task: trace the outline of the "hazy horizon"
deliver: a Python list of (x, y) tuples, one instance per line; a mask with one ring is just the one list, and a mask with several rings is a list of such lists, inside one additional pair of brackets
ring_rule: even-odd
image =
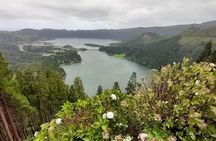
[(216, 20), (212, 20), (208, 21), (205, 21), (197, 23), (188, 23), (182, 24), (166, 25), (150, 26), (144, 26), (140, 27), (142, 26), (137, 27), (139, 26), (134, 27), (130, 27), (116, 28), (103, 28), (87, 29), (74, 29), (58, 28), (46, 28), (40, 27), (42, 28), (36, 28), (26, 27), (18, 29), (10, 30), (8, 30), (0, 29), (0, 31), (17, 31), (25, 29), (29, 29), (40, 30), (46, 29), (61, 30), (69, 30), (67, 31), (71, 30), (75, 30), (73, 31), (80, 30), (109, 30), (122, 29), (137, 28), (142, 28), (157, 27), (163, 27), (172, 26), (185, 25), (196, 24), (200, 24), (213, 21), (216, 21)]
[(101, 0), (49, 0), (44, 1), (42, 0), (8, 0), (0, 2), (0, 30), (7, 30), (12, 31), (27, 28), (41, 29), (44, 28), (54, 29), (83, 30), (106, 29), (114, 29), (125, 28), (142, 27), (163, 26), (199, 23), (214, 20), (216, 19), (216, 1), (210, 0), (184, 0), (180, 1), (176, 0), (160, 0), (162, 1), (154, 0), (110, 0), (101, 2)]

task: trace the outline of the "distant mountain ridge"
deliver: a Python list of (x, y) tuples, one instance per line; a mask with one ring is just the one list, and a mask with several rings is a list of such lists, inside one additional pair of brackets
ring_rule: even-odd
[(147, 32), (155, 33), (161, 36), (172, 36), (177, 34), (191, 27), (196, 27), (202, 29), (208, 28), (216, 25), (216, 20), (212, 21), (206, 22), (199, 24), (178, 25), (171, 26), (151, 27), (139, 27), (135, 28), (115, 29), (109, 29), (89, 30), (68, 30), (62, 29), (64, 30), (50, 29), (44, 29), (40, 30), (32, 29), (23, 29), (15, 32), (18, 34), (25, 37), (32, 37), (36, 39), (39, 38), (39, 39), (60, 38), (88, 38), (107, 39), (111, 39), (125, 41), (131, 40), (144, 33), (149, 33)]
[(19, 35), (15, 32), (1, 31), (0, 32), (0, 44), (6, 44), (11, 43), (9, 44), (14, 44), (19, 41), (23, 41), (24, 40), (23, 37)]

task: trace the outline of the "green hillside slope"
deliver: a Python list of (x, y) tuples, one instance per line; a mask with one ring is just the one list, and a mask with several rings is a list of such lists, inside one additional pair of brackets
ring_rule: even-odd
[(211, 27), (206, 29), (201, 29), (192, 27), (182, 32), (177, 35), (169, 37), (156, 35), (152, 33), (144, 34), (133, 40), (128, 42), (124, 42), (114, 47), (104, 48), (99, 49), (106, 52), (109, 54), (118, 54), (122, 53), (126, 54), (126, 58), (147, 66), (152, 67), (158, 68), (169, 63), (175, 62), (179, 62), (184, 56), (191, 58), (192, 60), (196, 60), (202, 51), (203, 51), (204, 47), (207, 43), (207, 42), (211, 40), (213, 44), (213, 50), (215, 50), (216, 48), (216, 25), (215, 27)]

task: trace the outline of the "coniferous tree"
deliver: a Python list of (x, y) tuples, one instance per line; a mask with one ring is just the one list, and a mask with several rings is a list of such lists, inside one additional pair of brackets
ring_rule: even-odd
[(120, 91), (121, 91), (120, 87), (118, 82), (116, 81), (115, 83), (114, 81), (113, 90)]
[(103, 93), (103, 89), (101, 85), (99, 85), (97, 91), (96, 95), (101, 95)]
[[(25, 118), (23, 117), (29, 116), (29, 114), (32, 110), (32, 108), (29, 103), (27, 99), (24, 95), (21, 94), (20, 90), (19, 85), (16, 79), (8, 69), (8, 65), (3, 57), (1, 53), (0, 54), (0, 119), (3, 123), (3, 128), (1, 125), (0, 128), (1, 132), (0, 138), (4, 137), (4, 140), (16, 140), (20, 141), (26, 138), (24, 129), (18, 128), (18, 124), (17, 124), (19, 120)], [(7, 135), (3, 135), (4, 131)], [(25, 122), (21, 122), (22, 125)]]
[(210, 62), (215, 63), (216, 63), (216, 50), (214, 51), (213, 52), (210, 58)]
[(9, 74), (8, 63), (7, 64), (2, 54), (0, 52), (0, 85), (1, 83), (3, 78)]
[[(0, 106), (0, 120), (2, 123), (2, 125), (3, 127), (0, 126), (1, 127), (0, 130), (4, 131), (6, 134), (6, 139), (11, 140), (13, 140), (12, 133), (10, 130), (9, 125), (6, 119), (6, 115), (4, 111), (6, 111), (6, 108), (8, 108), (3, 101), (7, 101), (5, 99), (5, 95), (3, 98), (3, 90), (5, 86), (4, 85), (5, 82), (4, 79), (8, 74), (8, 65), (5, 60), (2, 54), (0, 52), (0, 99), (1, 97)], [(5, 108), (3, 110), (3, 107), (7, 107)], [(5, 137), (0, 137), (3, 138)]]
[(85, 92), (84, 89), (84, 87), (81, 79), (79, 78), (81, 77), (76, 77), (72, 85), (71, 84), (69, 95), (71, 102), (75, 102), (79, 99), (86, 99), (88, 97)]
[(81, 77), (76, 77), (74, 81), (74, 87), (76, 91), (76, 94), (79, 99), (86, 99), (87, 96), (84, 90), (84, 87), (81, 79), (79, 78)]
[(56, 72), (51, 70), (47, 70), (45, 73), (45, 79), (46, 79), (48, 84), (48, 88), (49, 90), (47, 92), (49, 101), (48, 99), (48, 103), (49, 102), (46, 107), (50, 109), (48, 110), (53, 112), (50, 112), (50, 115), (54, 115), (57, 110), (58, 112), (63, 103), (65, 103), (68, 99), (68, 89), (69, 91), (67, 84), (66, 86), (63, 80), (62, 80), (60, 75)]
[(202, 52), (200, 56), (197, 60), (198, 64), (200, 62), (205, 62), (203, 61), (209, 62), (210, 61), (210, 57), (212, 52), (211, 47), (212, 49), (212, 41), (209, 41), (206, 46), (203, 52)]
[(26, 70), (17, 73), (16, 76), (20, 85), (21, 91), (23, 95), (27, 97), (31, 105), (31, 106), (35, 107), (39, 117), (35, 120), (32, 119), (32, 121), (37, 123), (38, 125), (45, 122), (49, 121), (56, 112), (60, 109), (61, 105), (67, 101), (68, 99), (68, 89), (67, 85), (65, 85), (59, 74), (53, 71), (49, 70), (42, 70), (34, 71), (30, 70)]
[(139, 85), (139, 83), (137, 81), (137, 77), (135, 72), (133, 72), (131, 77), (130, 78), (130, 79), (126, 88), (126, 92), (127, 94), (131, 94), (134, 95), (135, 94), (137, 89), (138, 89)]
[(74, 94), (76, 94), (75, 89), (73, 83), (70, 87), (68, 96), (68, 100), (73, 103), (74, 101), (75, 103), (78, 99), (78, 97)]

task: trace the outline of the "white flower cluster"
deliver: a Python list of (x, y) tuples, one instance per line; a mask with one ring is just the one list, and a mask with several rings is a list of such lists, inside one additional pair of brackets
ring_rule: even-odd
[(61, 118), (57, 118), (56, 120), (56, 124), (61, 124), (62, 123), (62, 119)]
[(148, 135), (149, 134), (142, 133), (141, 132), (138, 136), (139, 141), (147, 141)]
[(118, 123), (115, 125), (119, 126), (123, 126), (123, 124), (122, 123)]
[(124, 141), (132, 141), (132, 137), (128, 136), (124, 139), (122, 140)]
[(200, 86), (200, 81), (198, 80), (196, 80), (195, 83), (197, 86)]
[(177, 140), (176, 137), (170, 136), (168, 139), (168, 141), (176, 141)]
[(106, 112), (108, 113), (104, 113), (102, 116), (103, 119), (109, 118), (107, 119), (113, 119), (114, 117), (114, 113), (112, 112)]
[(115, 94), (112, 94), (111, 97), (112, 100), (116, 100), (117, 98)]
[(34, 135), (36, 138), (38, 134), (37, 130), (34, 134)]
[(109, 132), (108, 131), (104, 131), (102, 134), (103, 139), (107, 139), (105, 140), (109, 139)]
[(210, 63), (210, 65), (211, 67), (215, 67), (216, 65), (214, 63)]
[(114, 139), (114, 140), (111, 141), (132, 141), (133, 138), (131, 136), (127, 136), (124, 138), (120, 135), (116, 135)]

